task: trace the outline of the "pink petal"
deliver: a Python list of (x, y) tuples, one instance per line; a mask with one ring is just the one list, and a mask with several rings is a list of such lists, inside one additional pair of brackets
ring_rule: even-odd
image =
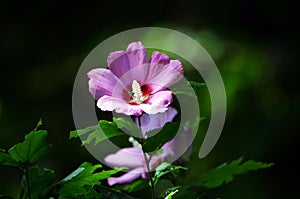
[(170, 60), (170, 58), (166, 55), (157, 51), (154, 51), (152, 54), (151, 58), (150, 59), (150, 63), (153, 63), (165, 65), (169, 64)]
[(164, 157), (160, 155), (158, 156), (153, 156), (150, 161), (149, 168), (150, 166), (150, 170), (153, 170), (157, 167), (164, 161)]
[(117, 184), (121, 184), (130, 183), (136, 179), (141, 176), (145, 176), (145, 169), (143, 167), (139, 167), (139, 168), (134, 169), (119, 177), (111, 177), (107, 179), (108, 184), (111, 186)]
[(170, 60), (169, 65), (168, 63), (168, 67), (169, 67), (177, 71), (181, 74), (183, 75), (184, 71), (183, 70), (182, 64), (180, 60)]
[(123, 85), (124, 85), (129, 89), (127, 90), (131, 90), (131, 88), (133, 80), (136, 80), (141, 86), (147, 83), (146, 81), (149, 73), (148, 74), (149, 69), (150, 71), (149, 64), (145, 64), (129, 69), (131, 70), (126, 71), (120, 79), (121, 80)]
[(178, 133), (177, 134), (173, 139), (163, 145), (162, 150), (163, 148), (163, 152), (160, 156), (163, 158), (167, 158), (169, 156), (173, 156), (178, 158), (184, 154), (190, 147), (192, 145), (193, 139), (192, 133), (190, 128), (186, 127), (184, 127), (183, 130)]
[(178, 113), (177, 110), (171, 107), (169, 107), (167, 111), (163, 113), (151, 114), (143, 114), (141, 118), (141, 127), (143, 135), (145, 136), (146, 132), (148, 132), (152, 130), (162, 128), (167, 122), (171, 122), (173, 119), (177, 114)]
[(115, 111), (118, 113), (122, 113), (127, 115), (131, 115), (138, 116), (142, 114), (142, 109), (140, 105), (132, 105), (130, 104), (126, 101), (120, 98), (109, 96), (103, 96), (98, 100), (97, 105), (101, 110), (106, 111)]
[(174, 84), (180, 80), (183, 76), (183, 69), (180, 61), (178, 60), (170, 60), (170, 62), (166, 65), (164, 65), (156, 63), (151, 63), (149, 67), (147, 79), (145, 80), (146, 84), (150, 85), (152, 88), (152, 93), (154, 93), (158, 91), (163, 90)]
[(132, 168), (143, 167), (144, 165), (144, 156), (141, 149), (138, 147), (126, 147), (128, 148), (123, 148), (118, 151), (114, 154), (111, 154), (105, 157), (105, 162), (107, 162), (110, 166), (115, 167), (123, 167)]
[(116, 76), (120, 78), (121, 77), (127, 72), (131, 69), (133, 68), (144, 64), (147, 63), (147, 53), (145, 48), (142, 44), (141, 42), (132, 42), (134, 43), (129, 44), (126, 50), (124, 51), (120, 51), (112, 52), (108, 57), (107, 61), (109, 68)]
[(112, 95), (112, 92), (114, 92), (114, 96), (122, 96), (122, 93), (125, 88), (121, 83), (118, 83), (118, 87), (115, 87), (116, 83), (121, 81), (110, 71), (110, 70), (102, 68), (98, 68), (90, 71), (87, 74), (90, 80), (89, 81), (89, 90), (93, 97), (97, 100), (101, 97), (105, 95)]
[(167, 108), (172, 101), (172, 92), (170, 91), (161, 91), (156, 93), (155, 93), (151, 96), (146, 104), (140, 104), (141, 109), (146, 113), (151, 114), (155, 114), (164, 112), (169, 108)]

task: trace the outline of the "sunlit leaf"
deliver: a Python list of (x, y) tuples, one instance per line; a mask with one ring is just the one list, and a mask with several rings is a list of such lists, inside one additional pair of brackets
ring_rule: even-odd
[(34, 130), (29, 133), (29, 134), (25, 136), (25, 140), (21, 143), (19, 143), (13, 146), (8, 152), (11, 158), (18, 162), (27, 163), (34, 163), (40, 159), (41, 157), (47, 153), (50, 147), (50, 146), (46, 141), (47, 135), (47, 131), (34, 129)]
[(70, 134), (69, 139), (76, 138), (80, 137), (81, 136), (92, 132), (98, 129), (96, 128), (99, 128), (99, 125), (94, 125), (96, 126), (90, 126), (83, 129), (71, 131)]
[(95, 171), (102, 167), (102, 166), (103, 165), (99, 164), (93, 166), (91, 163), (85, 162), (77, 169), (65, 178), (59, 182), (59, 193), (63, 196), (71, 196), (73, 197), (83, 195), (89, 193), (91, 189), (95, 185), (99, 185), (101, 184), (100, 180), (103, 180), (108, 178), (112, 175), (118, 172), (123, 169), (117, 169), (99, 172)]
[(158, 166), (155, 170), (155, 173), (153, 177), (154, 179), (154, 184), (156, 184), (160, 178), (161, 178), (167, 174), (173, 174), (171, 175), (176, 176), (180, 170), (187, 170), (187, 168), (185, 167), (180, 166), (176, 165), (173, 165), (169, 163), (165, 162), (164, 162)]
[(117, 123), (118, 128), (121, 129), (126, 132), (126, 133), (135, 137), (140, 137), (141, 134), (139, 129), (135, 123), (131, 120), (130, 120), (126, 118), (120, 117), (118, 118), (113, 118), (113, 121), (116, 125)]
[(194, 199), (198, 198), (198, 194), (195, 192), (184, 187), (180, 186), (175, 186), (177, 187), (171, 187), (164, 191), (163, 196), (164, 199)]
[(96, 144), (100, 143), (100, 142), (113, 137), (124, 135), (126, 135), (125, 133), (120, 130), (115, 122), (111, 122), (104, 120), (100, 120), (98, 125), (87, 127), (86, 128), (70, 132), (70, 139), (72, 138), (76, 138), (83, 135), (88, 135), (86, 139), (82, 140), (82, 145), (89, 144), (93, 142), (94, 140), (94, 144)]
[(174, 195), (179, 191), (177, 190), (175, 190), (168, 193), (168, 195), (163, 199), (172, 199)]
[(209, 171), (196, 180), (194, 184), (192, 185), (207, 188), (215, 188), (227, 183), (228, 183), (233, 180), (234, 176), (239, 174), (248, 173), (246, 172), (267, 168), (273, 165), (272, 163), (267, 163), (257, 162), (253, 160), (250, 160), (246, 162), (242, 163), (243, 158), (240, 158), (240, 159), (233, 161), (229, 164), (225, 163), (214, 169)]

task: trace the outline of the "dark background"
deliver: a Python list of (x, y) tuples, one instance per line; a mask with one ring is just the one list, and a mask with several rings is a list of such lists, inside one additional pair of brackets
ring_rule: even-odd
[[(8, 148), (23, 139), (24, 135), (34, 128), (39, 119), (43, 118), (44, 123), (43, 128), (49, 131), (49, 142), (54, 145), (50, 154), (40, 162), (43, 166), (55, 169), (60, 179), (76, 168), (83, 161), (97, 162), (80, 144), (79, 140), (68, 140), (69, 131), (74, 130), (71, 107), (72, 87), (77, 71), (86, 55), (103, 40), (117, 33), (133, 28), (148, 26), (160, 26), (185, 32), (202, 44), (215, 60), (223, 77), (227, 92), (228, 104), (228, 114), (223, 134), (211, 154), (202, 160), (198, 160), (194, 154), (192, 158), (193, 176), (199, 176), (200, 172), (218, 165), (225, 161), (237, 159), (241, 156), (247, 158), (276, 163), (272, 168), (237, 177), (234, 182), (212, 191), (211, 198), (294, 198), (299, 197), (298, 186), (298, 166), (296, 162), (298, 156), (299, 131), (296, 122), (299, 116), (299, 96), (297, 79), (299, 44), (299, 39), (297, 30), (299, 15), (296, 5), (290, 0), (278, 2), (268, 1), (225, 1), (221, 2), (183, 1), (138, 1), (106, 2), (94, 1), (74, 2), (49, 0), (32, 2), (24, 1), (0, 1), (1, 26), (0, 37), (1, 72), (0, 81), (0, 148)], [(20, 174), (17, 170), (5, 167), (0, 167), (0, 193), (18, 196)]]

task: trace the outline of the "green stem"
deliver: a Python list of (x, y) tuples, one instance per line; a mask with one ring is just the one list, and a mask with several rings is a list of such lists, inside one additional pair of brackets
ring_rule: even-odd
[[(147, 172), (150, 179), (151, 190), (152, 198), (153, 199), (155, 199), (155, 190), (154, 183), (151, 172), (150, 167), (150, 161), (152, 157), (150, 155), (149, 160), (147, 157), (145, 152), (143, 150), (143, 153), (146, 165)], [(141, 139), (141, 140), (145, 139), (143, 137), (141, 126), (141, 119), (140, 121), (141, 116), (138, 116), (138, 124), (140, 129)]]
[(29, 170), (28, 166), (25, 166), (24, 173), (26, 183), (26, 187), (27, 191), (28, 199), (31, 199), (30, 185), (29, 180)]

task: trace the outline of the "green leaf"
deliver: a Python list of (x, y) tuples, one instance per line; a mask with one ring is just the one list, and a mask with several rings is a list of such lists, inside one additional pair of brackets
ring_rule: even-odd
[(171, 187), (164, 191), (163, 198), (166, 199), (194, 199), (198, 198), (198, 194), (195, 192), (184, 187), (180, 186), (175, 186), (177, 187)]
[(196, 127), (201, 123), (207, 119), (204, 117), (196, 116), (198, 117), (195, 117), (193, 121), (188, 121), (184, 123), (184, 125), (185, 127), (194, 128)]
[(82, 145), (90, 144), (93, 140), (95, 145), (107, 139), (118, 136), (125, 135), (127, 135), (121, 131), (120, 130), (115, 122), (111, 122), (104, 120), (100, 120), (98, 125), (87, 127), (83, 129), (70, 132), (70, 139), (79, 137), (80, 136), (84, 135), (89, 134), (86, 139), (82, 141)]
[(138, 179), (133, 182), (129, 184), (126, 184), (118, 187), (116, 188), (130, 193), (133, 192), (139, 191), (149, 186), (149, 180), (142, 179)]
[(234, 176), (240, 174), (246, 173), (249, 171), (253, 171), (261, 169), (267, 168), (273, 165), (272, 163), (267, 163), (257, 162), (253, 160), (250, 160), (241, 164), (243, 159), (244, 158), (240, 158), (240, 159), (233, 161), (229, 164), (225, 163), (201, 176), (200, 178), (195, 181), (194, 186), (198, 186), (210, 189), (211, 188), (215, 188), (228, 183), (233, 180)]
[(200, 90), (207, 85), (204, 84), (206, 83), (202, 83), (193, 81), (188, 81), (187, 84), (172, 88), (172, 90), (175, 96), (176, 95), (181, 94), (186, 95), (190, 97), (195, 97), (200, 94)]
[(18, 166), (18, 164), (14, 159), (10, 157), (10, 155), (3, 150), (0, 150), (0, 165), (9, 166)]
[(126, 132), (126, 133), (131, 135), (135, 137), (140, 137), (141, 135), (140, 130), (136, 124), (131, 120), (126, 119), (128, 118), (118, 117), (120, 118), (113, 118), (113, 121), (116, 125), (117, 123), (118, 128), (121, 129)]
[[(44, 168), (40, 168), (36, 166), (32, 167), (29, 167), (27, 172), (28, 172), (29, 185), (30, 191), (31, 199), (35, 199), (44, 198), (48, 193), (55, 180), (56, 176), (53, 170), (48, 169)], [(28, 185), (25, 182), (26, 188), (24, 189), (23, 198), (27, 198)], [(25, 177), (24, 175), (23, 177), (23, 181), (25, 181)]]
[(174, 137), (178, 131), (179, 125), (180, 124), (172, 122), (170, 123), (166, 123), (164, 127), (158, 132), (156, 131), (158, 130), (154, 130), (147, 133), (148, 138), (145, 141), (142, 147), (144, 152), (150, 152), (155, 151), (159, 149), (168, 141), (174, 138)]
[(65, 178), (59, 182), (59, 193), (63, 196), (69, 196), (73, 197), (77, 196), (84, 195), (90, 192), (91, 188), (95, 185), (99, 185), (101, 184), (100, 180), (106, 179), (110, 177), (112, 175), (122, 170), (123, 169), (118, 169), (110, 170), (106, 171), (96, 172), (97, 169), (102, 168), (102, 164), (98, 164), (93, 166), (91, 163), (85, 162), (77, 169)]
[(201, 88), (206, 87), (206, 84), (204, 83), (193, 81), (189, 81), (188, 83), (194, 88)]
[(189, 81), (189, 83), (192, 87), (197, 95), (199, 95), (199, 93), (200, 93), (202, 88), (206, 86), (205, 83), (202, 83), (194, 81)]
[(25, 140), (21, 143), (19, 143), (13, 146), (8, 152), (11, 158), (18, 162), (25, 163), (30, 163), (30, 164), (34, 163), (40, 159), (41, 157), (47, 153), (50, 147), (50, 145), (46, 142), (47, 132), (48, 131), (42, 130), (38, 130), (34, 129), (34, 130), (29, 133), (29, 134), (25, 136)]
[(161, 178), (167, 174), (173, 174), (171, 175), (176, 176), (180, 170), (187, 170), (187, 168), (185, 167), (174, 165), (171, 164), (166, 162), (164, 162), (158, 166), (155, 170), (155, 173), (153, 179), (154, 177), (154, 184), (156, 184), (160, 178)]
[(177, 188), (176, 190), (169, 192), (169, 194), (163, 199), (172, 199), (174, 195), (178, 192)]
[(99, 125), (94, 125), (96, 126), (90, 126), (83, 129), (71, 131), (70, 134), (69, 139), (76, 138), (77, 138), (83, 135), (90, 133), (94, 131), (98, 128), (99, 128)]

